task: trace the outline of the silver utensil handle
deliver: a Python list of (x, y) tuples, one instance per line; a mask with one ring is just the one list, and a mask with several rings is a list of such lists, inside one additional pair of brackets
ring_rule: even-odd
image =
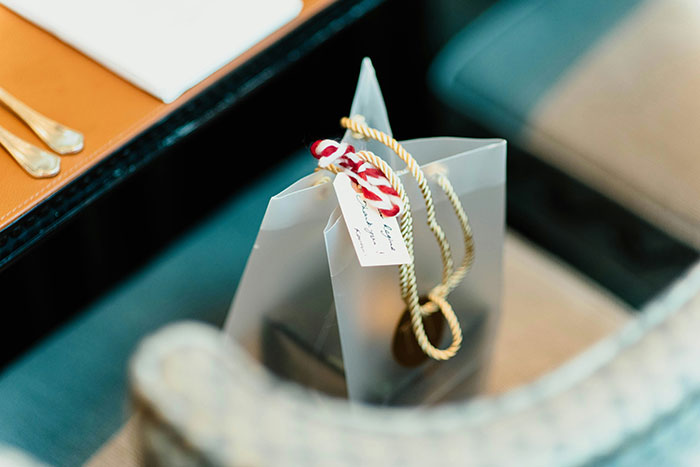
[(52, 177), (58, 174), (60, 170), (60, 160), (59, 156), (49, 153), (23, 140), (1, 127), (0, 128), (0, 143), (18, 163), (23, 168), (32, 176), (38, 178), (43, 178)]
[(83, 149), (84, 141), (83, 135), (75, 130), (68, 128), (49, 118), (39, 113), (0, 87), (0, 102), (2, 102), (29, 126), (51, 149), (60, 154), (69, 154), (78, 152)]

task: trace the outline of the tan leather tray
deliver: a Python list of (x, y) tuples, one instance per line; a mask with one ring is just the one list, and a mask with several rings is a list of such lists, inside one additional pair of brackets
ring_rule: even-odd
[[(62, 173), (51, 179), (32, 179), (4, 150), (0, 149), (0, 230), (86, 171), (113, 151), (168, 114), (221, 77), (288, 33), (313, 15), (333, 2), (333, 0), (304, 0), (304, 8), (298, 17), (205, 80), (173, 103), (166, 105), (125, 81), (69, 46), (0, 5), (0, 86), (42, 113), (83, 132), (85, 136), (85, 148), (80, 154), (62, 157)], [(0, 125), (28, 141), (43, 147), (37, 137), (6, 109), (0, 107)]]

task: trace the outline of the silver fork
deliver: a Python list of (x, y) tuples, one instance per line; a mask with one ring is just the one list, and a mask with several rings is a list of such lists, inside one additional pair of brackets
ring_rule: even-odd
[(60, 170), (60, 157), (54, 154), (48, 153), (16, 136), (4, 128), (0, 126), (0, 143), (23, 168), (31, 175), (37, 178), (41, 178), (52, 177), (58, 174)]
[(54, 151), (59, 154), (69, 154), (76, 153), (82, 150), (84, 145), (84, 139), (82, 134), (75, 130), (69, 128), (39, 113), (0, 87), (0, 102), (3, 103), (21, 119)]

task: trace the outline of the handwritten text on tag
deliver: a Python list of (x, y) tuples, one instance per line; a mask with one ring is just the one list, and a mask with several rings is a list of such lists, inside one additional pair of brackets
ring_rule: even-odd
[(333, 184), (348, 231), (361, 266), (366, 267), (405, 264), (410, 263), (410, 258), (398, 224), (397, 217), (384, 217), (374, 208), (368, 205), (363, 196), (354, 189), (352, 180), (344, 173), (338, 173)]

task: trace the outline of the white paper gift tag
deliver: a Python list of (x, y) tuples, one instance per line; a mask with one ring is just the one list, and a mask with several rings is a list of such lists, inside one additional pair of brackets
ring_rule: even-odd
[(369, 205), (362, 195), (356, 191), (350, 178), (342, 173), (338, 173), (333, 184), (344, 219), (360, 264), (362, 267), (396, 265), (409, 263), (411, 259), (402, 236), (396, 217), (385, 217), (377, 210)]

